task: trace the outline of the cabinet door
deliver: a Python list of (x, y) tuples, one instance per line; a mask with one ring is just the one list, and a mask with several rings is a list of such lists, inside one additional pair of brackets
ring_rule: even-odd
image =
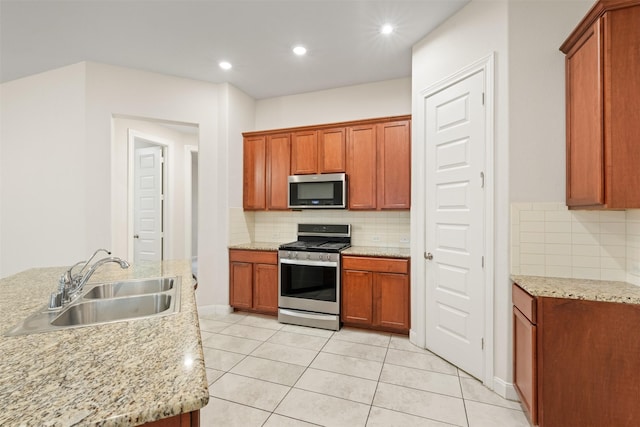
[(243, 208), (246, 210), (257, 210), (266, 208), (266, 138), (262, 136), (260, 137), (250, 137), (244, 139), (243, 148)]
[(596, 206), (605, 204), (604, 183), (603, 131), (602, 42), (600, 20), (596, 22), (566, 55), (566, 88), (567, 176), (567, 206)]
[(378, 168), (377, 183), (377, 209), (409, 209), (411, 194), (411, 157), (410, 124), (409, 120), (378, 124), (377, 159)]
[(254, 264), (254, 284), (253, 307), (254, 309), (274, 314), (277, 313), (278, 305), (278, 274), (277, 265), (267, 264)]
[(392, 328), (400, 332), (405, 332), (409, 330), (409, 276), (404, 274), (382, 273), (375, 273), (373, 290), (374, 312), (373, 325), (388, 328)]
[(242, 308), (251, 309), (253, 302), (253, 264), (244, 262), (230, 262), (230, 305), (237, 308)]
[(373, 273), (362, 271), (344, 270), (342, 278), (342, 303), (341, 318), (343, 322), (366, 325), (371, 325), (373, 320)]
[(514, 386), (526, 410), (528, 417), (533, 425), (537, 425), (537, 363), (536, 326), (531, 323), (518, 309), (514, 307), (513, 312)]
[(267, 142), (267, 186), (268, 190), (267, 205), (267, 209), (272, 210), (284, 210), (288, 209), (288, 202), (287, 198), (288, 190), (288, 177), (290, 174), (290, 134), (269, 136)]
[(341, 173), (346, 171), (346, 128), (336, 128), (323, 130), (319, 132), (318, 151), (318, 173)]
[(608, 208), (640, 208), (640, 153), (638, 136), (640, 135), (640, 2), (633, 5), (629, 2), (627, 7), (609, 11), (603, 16), (604, 60), (604, 103), (605, 113), (604, 118), (605, 144), (605, 199)]
[(349, 209), (372, 210), (376, 209), (376, 154), (377, 128), (375, 124), (351, 127), (348, 129), (347, 149), (347, 163), (348, 185), (349, 189), (348, 200)]
[(317, 131), (305, 131), (293, 133), (291, 145), (291, 174), (314, 174), (318, 172), (318, 146)]

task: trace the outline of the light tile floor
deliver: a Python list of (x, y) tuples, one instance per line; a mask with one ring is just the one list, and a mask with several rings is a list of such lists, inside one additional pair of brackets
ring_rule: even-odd
[(200, 411), (202, 426), (326, 426), (410, 426), (529, 427), (519, 403), (506, 400), (484, 387), (481, 383), (435, 355), (411, 344), (406, 336), (347, 328), (337, 332), (278, 323), (274, 317), (235, 312), (227, 315), (201, 315), (200, 322), (210, 395), (209, 404)]

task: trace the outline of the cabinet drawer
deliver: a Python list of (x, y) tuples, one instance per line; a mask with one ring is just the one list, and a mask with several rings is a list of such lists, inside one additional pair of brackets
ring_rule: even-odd
[(354, 270), (359, 270), (376, 272), (393, 273), (408, 274), (409, 260), (405, 259), (384, 258), (366, 257), (360, 257), (344, 256), (342, 260), (342, 265), (343, 269)]
[(233, 249), (229, 251), (229, 261), (254, 263), (271, 264), (277, 264), (277, 251), (265, 251), (243, 250), (237, 250)]
[(535, 298), (522, 289), (515, 283), (514, 283), (512, 287), (512, 300), (513, 304), (520, 312), (526, 316), (526, 317), (531, 323), (535, 324), (537, 323), (536, 314), (536, 302)]

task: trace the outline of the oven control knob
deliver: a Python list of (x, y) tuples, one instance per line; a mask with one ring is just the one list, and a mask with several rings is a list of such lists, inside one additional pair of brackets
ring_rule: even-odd
[(290, 255), (292, 259), (294, 259), (298, 258), (298, 256), (297, 252), (291, 252)]
[(311, 259), (311, 254), (309, 253), (308, 252), (307, 257), (308, 260)]

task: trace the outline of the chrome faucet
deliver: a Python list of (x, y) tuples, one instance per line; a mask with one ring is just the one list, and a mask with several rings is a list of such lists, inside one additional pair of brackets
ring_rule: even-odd
[(91, 268), (84, 275), (80, 277), (71, 293), (75, 296), (81, 291), (87, 282), (96, 270), (101, 266), (107, 263), (111, 262), (118, 263), (122, 269), (127, 269), (130, 265), (128, 262), (117, 257), (108, 257), (99, 260), (93, 264)]
[[(121, 268), (125, 269), (130, 266), (128, 262), (117, 257), (110, 257), (104, 258), (94, 263), (90, 269), (83, 275), (82, 273), (99, 252), (105, 252), (110, 256), (111, 252), (105, 249), (97, 249), (87, 261), (80, 261), (73, 265), (60, 277), (58, 285), (58, 291), (51, 294), (49, 305), (49, 309), (55, 310), (60, 308), (77, 297), (87, 282), (96, 270), (103, 264), (111, 262), (115, 262), (119, 264)], [(73, 269), (81, 264), (84, 264), (79, 273), (73, 274)]]

